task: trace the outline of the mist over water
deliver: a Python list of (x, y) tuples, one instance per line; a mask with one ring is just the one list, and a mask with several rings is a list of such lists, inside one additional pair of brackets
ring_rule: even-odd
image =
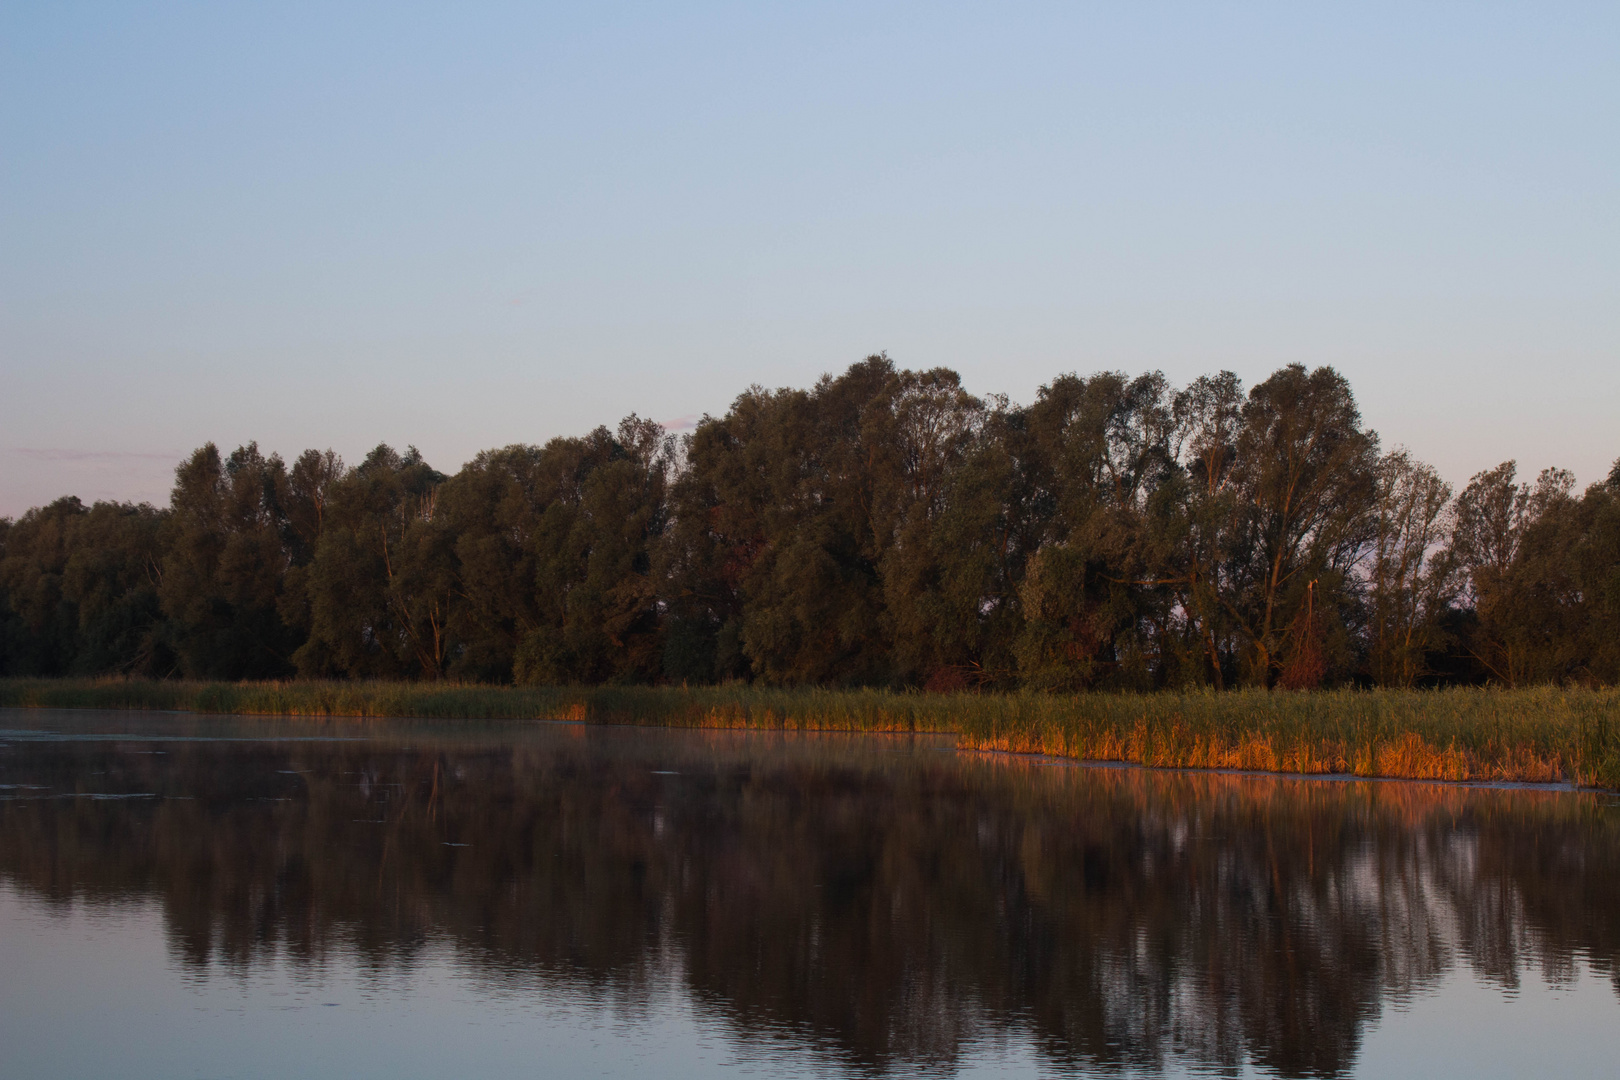
[(944, 738), (673, 731), (563, 725), (334, 721), (0, 710), (0, 1073), (8, 1076), (703, 1075), (1371, 1075), (1608, 1075), (1620, 1043), (1620, 810), (1609, 795), (1092, 768), (956, 751)]

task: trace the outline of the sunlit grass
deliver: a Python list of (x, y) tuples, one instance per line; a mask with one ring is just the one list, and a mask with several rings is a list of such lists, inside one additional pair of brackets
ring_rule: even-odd
[(774, 689), (748, 686), (537, 688), (421, 683), (299, 682), (217, 683), (134, 680), (13, 680), (0, 680), (0, 705), (174, 710), (271, 715), (570, 720), (679, 727), (934, 732), (955, 735), (962, 748), (1042, 754), (1170, 767), (1215, 768), (1452, 780), (1561, 781), (1620, 789), (1620, 691), (1572, 688), (1196, 692), (1140, 694), (928, 694), (866, 689)]

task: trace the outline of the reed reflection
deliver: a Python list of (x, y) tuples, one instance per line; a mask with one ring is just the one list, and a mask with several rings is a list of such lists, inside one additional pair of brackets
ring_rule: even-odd
[(0, 876), (45, 897), (159, 897), (181, 961), (248, 968), (274, 953), (315, 964), (351, 948), (368, 964), (407, 964), (429, 938), (448, 936), (468, 967), (496, 981), (518, 974), (555, 981), (585, 995), (633, 1001), (671, 975), (742, 1035), (786, 1031), (817, 1041), (854, 1069), (956, 1061), (972, 1038), (1011, 1027), (1030, 1032), (1053, 1065), (1154, 1068), (1175, 1057), (1236, 1069), (1245, 1059), (1288, 1076), (1336, 1076), (1352, 1067), (1365, 1026), (1387, 1005), (1461, 963), (1509, 988), (1533, 968), (1556, 980), (1583, 957), (1620, 982), (1620, 821), (1598, 796), (1073, 768), (944, 752), (936, 742), (556, 727), (496, 738), (420, 728), (401, 738), (346, 741), (13, 741), (1, 757)]

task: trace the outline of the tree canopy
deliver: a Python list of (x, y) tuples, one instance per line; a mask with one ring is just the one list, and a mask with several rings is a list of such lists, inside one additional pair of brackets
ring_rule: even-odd
[(229, 679), (301, 676), (552, 683), (761, 681), (765, 683), (1058, 690), (1253, 685), (1613, 682), (1620, 678), (1620, 467), (1583, 493), (1557, 468), (1521, 483), (1515, 461), (1478, 474), (1457, 494), (1431, 469), (1364, 426), (1349, 383), (1332, 368), (1289, 365), (1248, 390), (1228, 371), (1175, 388), (1160, 374), (1060, 375), (1026, 407), (969, 393), (951, 370), (906, 371), (879, 354), (804, 389), (750, 388), (679, 439), (636, 415), (578, 437), (484, 451), (451, 476), (433, 469), (414, 448), (379, 446), (353, 467), (329, 451), (306, 450), (291, 466), (250, 442), (227, 455), (207, 444), (178, 465), (168, 507), (60, 500), (0, 524), (0, 674), (120, 673)]

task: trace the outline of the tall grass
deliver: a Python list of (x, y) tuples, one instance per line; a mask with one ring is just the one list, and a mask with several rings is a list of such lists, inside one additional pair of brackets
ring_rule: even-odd
[(481, 685), (342, 682), (221, 683), (70, 679), (66, 680), (0, 680), (0, 706), (77, 707), (313, 716), (545, 719), (679, 727), (934, 732), (955, 735), (962, 748), (1040, 754), (1168, 767), (1215, 768), (1452, 780), (1559, 781), (1620, 789), (1620, 690), (1544, 688), (1286, 692), (1261, 690), (1146, 694), (925, 694), (866, 689), (774, 689), (736, 685), (685, 689), (670, 687), (518, 688)]

